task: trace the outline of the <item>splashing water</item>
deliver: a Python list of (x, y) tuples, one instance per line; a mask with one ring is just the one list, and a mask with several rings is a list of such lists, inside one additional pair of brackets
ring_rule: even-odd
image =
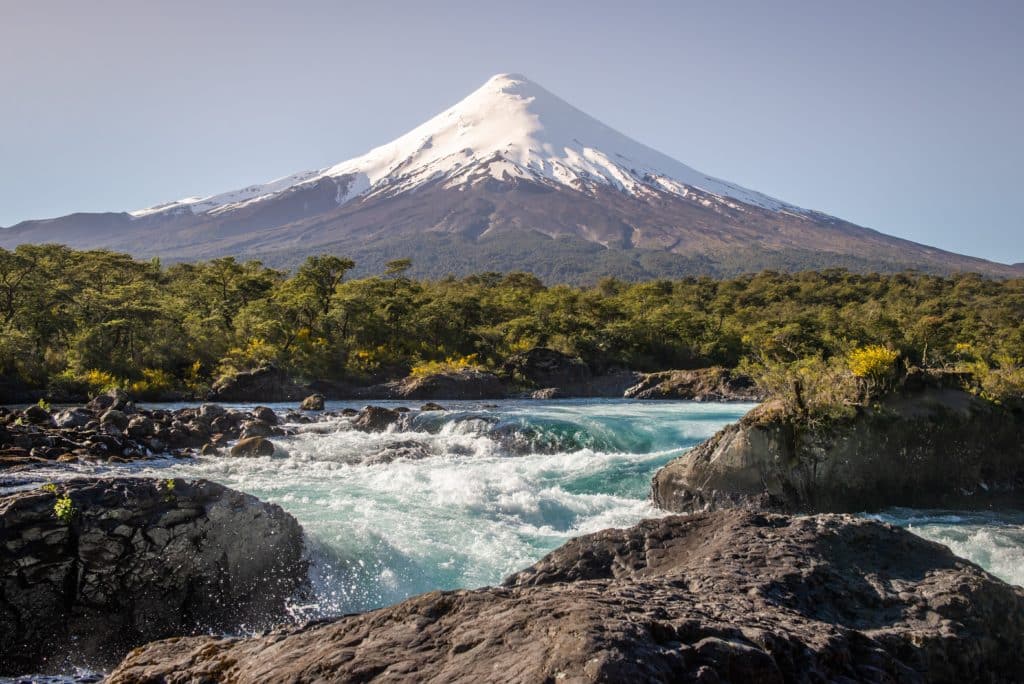
[[(493, 584), (536, 561), (571, 537), (664, 514), (649, 503), (650, 478), (658, 468), (744, 414), (754, 405), (612, 400), (561, 400), (557, 401), (446, 402), (449, 411), (413, 413), (401, 431), (368, 434), (354, 430), (346, 418), (297, 427), (298, 435), (275, 439), (280, 451), (272, 457), (247, 458), (201, 457), (185, 460), (163, 459), (116, 467), (142, 476), (207, 478), (280, 505), (299, 519), (308, 537), (316, 602), (295, 608), (300, 617), (328, 616), (380, 607), (424, 591)], [(941, 542), (1010, 582), (1024, 583), (1024, 513), (948, 514), (897, 509), (874, 517), (907, 527), (919, 535)], [(113, 472), (113, 466), (77, 465), (70, 469), (34, 472), (32, 477), (56, 479), (76, 474)], [(357, 405), (331, 402), (332, 411)]]
[(958, 556), (971, 560), (1002, 579), (1013, 584), (1024, 586), (1024, 511), (989, 511), (969, 512), (894, 508), (868, 517), (904, 527), (920, 536), (947, 546)]

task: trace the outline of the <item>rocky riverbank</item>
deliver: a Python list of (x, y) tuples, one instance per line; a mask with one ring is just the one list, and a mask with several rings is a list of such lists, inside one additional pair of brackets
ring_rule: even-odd
[(500, 586), (469, 591), (431, 592), (376, 611), (254, 638), (194, 637), (157, 641), (131, 653), (110, 676), (109, 683), (183, 681), (283, 682), (396, 680), (465, 681), (635, 681), (756, 682), (863, 681), (939, 682), (962, 681), (1014, 682), (1024, 670), (1024, 589), (1005, 584), (939, 546), (896, 528), (847, 516), (791, 517), (735, 511), (647, 521), (627, 530), (608, 530), (572, 541)]
[(735, 506), (804, 512), (876, 510), (887, 506), (979, 508), (1000, 500), (1024, 508), (1024, 413), (1018, 408), (999, 405), (938, 383), (919, 382), (902, 387), (869, 406), (859, 406), (850, 417), (816, 420), (786, 412), (777, 402), (766, 403), (658, 471), (652, 482), (652, 495), (657, 506), (677, 513)]
[(302, 531), (295, 519), (280, 508), (211, 482), (176, 479), (82, 478), (0, 496), (0, 674), (67, 671), (72, 665), (103, 669), (115, 665), (131, 648), (164, 637), (270, 627), (288, 619), (287, 600), (307, 586)]
[[(117, 390), (91, 400), (86, 406), (53, 410), (34, 405), (24, 409), (0, 409), (0, 470), (19, 470), (42, 464), (65, 463), (81, 461), (126, 462), (158, 455), (187, 456), (203, 448), (215, 451), (234, 440), (287, 434), (275, 412), (263, 406), (244, 411), (227, 409), (217, 404), (204, 404), (198, 407), (173, 410), (140, 408), (123, 392)], [(301, 414), (295, 413), (293, 420), (308, 420)]]

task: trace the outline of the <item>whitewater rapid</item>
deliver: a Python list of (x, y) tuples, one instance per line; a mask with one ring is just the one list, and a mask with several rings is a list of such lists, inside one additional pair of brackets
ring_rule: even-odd
[[(33, 472), (33, 478), (59, 479), (73, 475), (131, 471), (139, 476), (207, 478), (278, 504), (296, 517), (306, 531), (315, 597), (295, 606), (296, 618), (324, 617), (381, 607), (425, 591), (490, 585), (531, 564), (572, 537), (610, 527), (629, 526), (644, 518), (665, 515), (649, 503), (650, 478), (658, 468), (746, 413), (754, 405), (613, 400), (558, 400), (554, 401), (444, 402), (447, 412), (411, 412), (408, 425), (399, 431), (367, 434), (353, 429), (347, 417), (296, 427), (298, 434), (274, 439), (279, 451), (273, 457), (164, 459), (113, 467), (78, 465), (58, 470)], [(1024, 512), (962, 513), (895, 509), (876, 516), (944, 544), (1011, 583), (1024, 584)], [(356, 403), (330, 403), (327, 409), (360, 408)]]

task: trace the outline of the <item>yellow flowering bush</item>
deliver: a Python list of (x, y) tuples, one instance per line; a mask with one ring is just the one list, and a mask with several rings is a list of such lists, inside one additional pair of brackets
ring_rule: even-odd
[(414, 377), (422, 377), (437, 374), (457, 372), (463, 370), (482, 370), (482, 365), (478, 362), (478, 358), (476, 354), (459, 357), (452, 356), (442, 361), (423, 361), (414, 365), (409, 374)]

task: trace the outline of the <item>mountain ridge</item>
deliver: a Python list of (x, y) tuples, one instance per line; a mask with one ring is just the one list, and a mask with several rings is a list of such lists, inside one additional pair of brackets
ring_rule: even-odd
[[(104, 247), (173, 260), (203, 259), (232, 254), (285, 264), (317, 251), (336, 250), (355, 257), (406, 247), (414, 261), (440, 263), (443, 256), (476, 255), (476, 260), (462, 260), (456, 272), (509, 269), (502, 251), (486, 249), (495, 239), (507, 243), (517, 234), (528, 245), (542, 238), (561, 241), (558, 259), (573, 260), (569, 243), (577, 245), (578, 260), (594, 260), (586, 242), (616, 253), (603, 261), (661, 263), (635, 277), (697, 274), (728, 275), (757, 268), (817, 268), (846, 262), (858, 270), (976, 271), (993, 276), (1024, 275), (1024, 268), (959, 255), (887, 235), (706, 175), (618, 132), (518, 74), (498, 74), (460, 102), (394, 140), (345, 162), (214, 195), (186, 198), (128, 212), (82, 214), (25, 222), (0, 231), (0, 246), (9, 247), (22, 242), (62, 242), (78, 248)], [(582, 280), (616, 274), (558, 265), (540, 244), (529, 261), (538, 275), (572, 271)], [(442, 270), (420, 268), (418, 275), (445, 276)], [(445, 235), (443, 254), (428, 239)]]

